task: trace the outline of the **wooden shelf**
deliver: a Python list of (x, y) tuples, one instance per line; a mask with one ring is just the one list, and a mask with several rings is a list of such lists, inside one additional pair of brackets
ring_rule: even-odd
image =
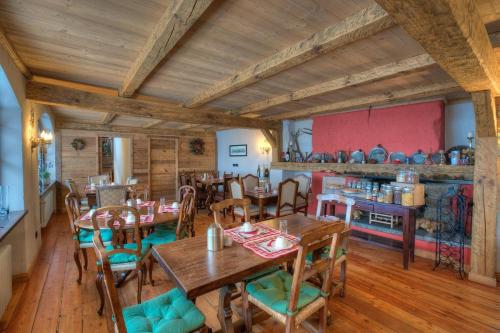
[(474, 166), (431, 165), (405, 165), (383, 164), (373, 164), (319, 163), (306, 163), (284, 162), (271, 162), (271, 169), (278, 169), (292, 171), (330, 172), (335, 173), (362, 176), (369, 176), (395, 178), (397, 170), (404, 168), (412, 168), (419, 172), (420, 178), (426, 180), (458, 180), (473, 181)]

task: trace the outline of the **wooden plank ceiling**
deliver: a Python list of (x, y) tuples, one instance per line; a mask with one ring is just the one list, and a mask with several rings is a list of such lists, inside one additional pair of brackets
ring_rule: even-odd
[[(231, 127), (276, 127), (276, 120), (306, 117), (311, 115), (427, 98), (467, 96), (463, 89), (440, 66), (415, 39), (375, 2), (370, 0), (250, 0), (151, 0), (147, 1), (119, 0), (97, 1), (5, 0), (0, 2), (0, 41), (25, 75), (35, 82), (27, 92), (34, 100), (52, 107), (60, 123), (140, 128), (144, 130), (158, 129), (208, 131)], [(478, 0), (475, 5), (493, 41), (499, 30), (500, 4), (494, 0)], [(55, 96), (40, 98), (39, 82), (52, 85), (52, 94), (62, 86), (79, 99), (62, 99)], [(495, 49), (496, 60), (500, 59), (499, 49)], [(199, 114), (198, 119), (187, 117), (191, 114)], [(214, 122), (211, 114), (221, 115)], [(85, 103), (81, 103), (81, 94), (85, 94)]]

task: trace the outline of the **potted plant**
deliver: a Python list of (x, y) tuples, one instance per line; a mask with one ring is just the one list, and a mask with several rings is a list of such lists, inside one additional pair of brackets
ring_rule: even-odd
[(50, 172), (46, 170), (40, 172), (41, 183), (42, 187), (44, 187), (49, 184), (50, 180)]

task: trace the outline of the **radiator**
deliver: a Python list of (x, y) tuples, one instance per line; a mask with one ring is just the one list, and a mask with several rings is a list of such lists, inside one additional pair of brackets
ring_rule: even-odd
[(11, 298), (12, 294), (12, 272), (11, 249), (11, 245), (10, 244), (0, 247), (0, 285), (0, 317), (2, 316)]

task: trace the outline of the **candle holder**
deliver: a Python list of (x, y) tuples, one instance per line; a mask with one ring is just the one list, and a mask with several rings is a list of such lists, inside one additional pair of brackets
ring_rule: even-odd
[(468, 147), (465, 153), (465, 155), (467, 162), (468, 165), (474, 165), (475, 160), (474, 155), (475, 149), (474, 151), (473, 145), (473, 141), (475, 138), (471, 132), (469, 132), (467, 136), (468, 143)]

